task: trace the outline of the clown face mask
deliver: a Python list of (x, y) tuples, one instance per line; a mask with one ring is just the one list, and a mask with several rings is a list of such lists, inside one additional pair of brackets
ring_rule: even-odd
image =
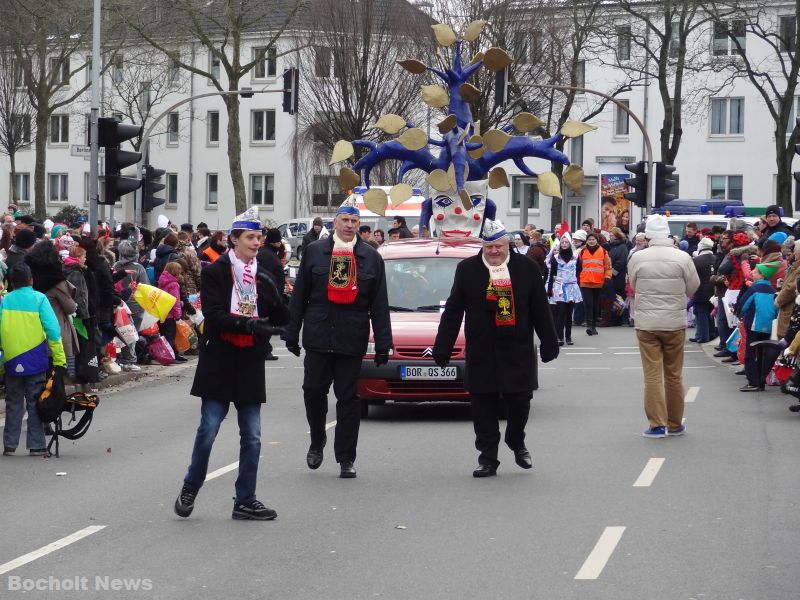
[(469, 209), (465, 209), (458, 193), (453, 191), (441, 192), (436, 192), (431, 201), (432, 207), (433, 224), (440, 237), (475, 237), (479, 235), (484, 216), (487, 201), (488, 187), (488, 179), (477, 181), (470, 181), (465, 183), (464, 188), (470, 197), (473, 206)]

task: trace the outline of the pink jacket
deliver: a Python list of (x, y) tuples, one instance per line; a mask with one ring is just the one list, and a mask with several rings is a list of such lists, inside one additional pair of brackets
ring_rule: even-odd
[(179, 320), (182, 314), (181, 291), (180, 285), (177, 279), (166, 270), (160, 274), (158, 281), (158, 287), (165, 292), (174, 296), (177, 300), (167, 317)]

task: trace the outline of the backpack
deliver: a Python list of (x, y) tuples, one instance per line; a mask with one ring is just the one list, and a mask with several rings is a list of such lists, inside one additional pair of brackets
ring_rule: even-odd
[(64, 409), (67, 399), (64, 383), (64, 375), (65, 369), (62, 367), (51, 367), (48, 372), (48, 376), (43, 389), (36, 397), (36, 407), (37, 413), (42, 423), (50, 423), (56, 421), (59, 417)]

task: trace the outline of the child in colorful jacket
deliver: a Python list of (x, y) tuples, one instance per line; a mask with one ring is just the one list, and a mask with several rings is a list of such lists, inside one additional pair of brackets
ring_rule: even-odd
[(4, 456), (13, 456), (19, 442), (23, 417), (26, 407), (28, 413), (27, 436), (27, 447), (31, 456), (46, 456), (47, 452), (43, 425), (38, 416), (36, 408), (36, 396), (42, 392), (45, 384), (51, 355), (53, 365), (66, 369), (66, 359), (62, 343), (59, 323), (47, 297), (43, 294), (32, 289), (32, 274), (27, 264), (19, 263), (10, 269), (8, 279), (14, 290), (4, 297), (0, 307), (0, 344), (4, 350), (3, 363), (6, 374), (6, 420), (3, 434)]
[(738, 302), (739, 310), (739, 316), (743, 321), (746, 332), (745, 369), (747, 384), (739, 389), (744, 392), (753, 391), (762, 391), (764, 387), (763, 375), (759, 372), (756, 359), (756, 348), (752, 347), (753, 342), (768, 340), (771, 334), (773, 321), (777, 316), (777, 309), (774, 303), (776, 292), (768, 280), (775, 275), (781, 266), (778, 262), (758, 263), (752, 273), (754, 282), (739, 298)]

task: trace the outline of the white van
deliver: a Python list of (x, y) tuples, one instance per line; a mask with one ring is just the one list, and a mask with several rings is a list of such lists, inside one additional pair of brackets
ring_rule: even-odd
[[(302, 242), (304, 237), (311, 229), (313, 225), (314, 217), (292, 219), (277, 226), (281, 234), (282, 238), (289, 242), (292, 249), (292, 256), (298, 259), (302, 256)], [(333, 229), (333, 219), (329, 217), (323, 219), (323, 223), (326, 229), (332, 233)]]

